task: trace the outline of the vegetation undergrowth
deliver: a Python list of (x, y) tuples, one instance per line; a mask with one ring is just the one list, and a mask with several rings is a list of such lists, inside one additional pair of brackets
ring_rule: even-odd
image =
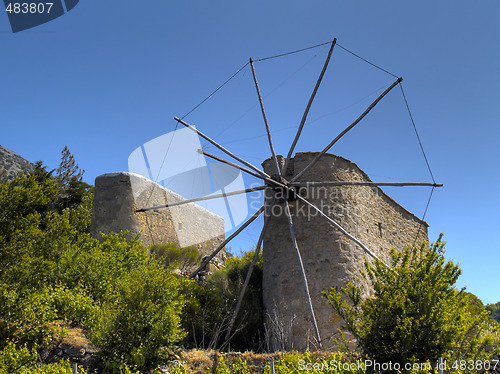
[[(488, 318), (489, 313), (475, 296), (455, 287), (456, 282), (461, 273), (459, 266), (450, 261), (446, 261), (444, 255), (444, 245), (441, 234), (437, 242), (428, 249), (424, 242), (420, 247), (409, 248), (402, 252), (392, 251), (390, 267), (377, 260), (372, 264), (365, 262), (366, 275), (373, 287), (374, 295), (366, 299), (361, 298), (362, 290), (351, 283), (339, 290), (334, 288), (324, 294), (333, 308), (344, 320), (347, 328), (356, 338), (361, 351), (371, 360), (382, 363), (393, 363), (403, 367), (408, 363), (435, 363), (440, 356), (449, 362), (469, 361), (480, 362), (491, 360), (494, 354), (494, 349), (487, 350), (500, 344), (498, 332), (499, 328), (498, 323)], [(398, 372), (393, 369), (386, 372)]]
[(213, 272), (203, 283), (192, 282), (186, 287), (184, 292), (187, 298), (187, 303), (182, 315), (182, 325), (188, 334), (183, 342), (184, 346), (192, 348), (215, 349), (223, 349), (264, 351), (264, 334), (262, 308), (262, 256), (260, 256), (255, 266), (251, 277), (237, 318), (232, 331), (230, 346), (228, 347), (225, 341), (225, 336), (248, 270), (254, 256), (254, 251), (250, 251), (240, 258), (232, 257), (227, 260), (224, 268)]
[[(65, 148), (60, 166), (55, 177), (38, 162), (33, 172), (0, 185), (0, 325), (0, 366), (4, 372), (21, 372), (31, 370), (41, 363), (40, 352), (48, 346), (55, 336), (62, 336), (63, 332), (58, 321), (64, 321), (68, 325), (82, 326), (93, 343), (101, 350), (101, 368), (104, 372), (119, 373), (127, 368), (146, 372), (168, 358), (168, 348), (185, 336), (180, 325), (180, 314), (186, 300), (180, 292), (182, 288), (181, 279), (165, 269), (137, 239), (127, 240), (126, 233), (103, 235), (100, 241), (89, 237), (93, 188), (80, 180), (82, 172), (75, 163), (69, 151)], [(53, 370), (47, 366), (42, 370)]]
[[(215, 271), (202, 282), (178, 276), (173, 269), (187, 269), (199, 263), (201, 255), (193, 248), (181, 249), (172, 244), (159, 245), (148, 251), (137, 238), (127, 239), (127, 233), (104, 235), (98, 240), (90, 237), (93, 188), (82, 181), (82, 173), (66, 147), (59, 168), (48, 172), (40, 161), (32, 172), (0, 184), (0, 342), (0, 373), (71, 373), (68, 361), (45, 365), (41, 355), (51, 343), (65, 335), (68, 327), (79, 327), (99, 350), (98, 372), (107, 373), (140, 373), (155, 372), (159, 366), (176, 358), (178, 347), (262, 352), (266, 350), (262, 311), (262, 257), (258, 257), (229, 345), (224, 337), (254, 253), (250, 251), (240, 258), (229, 258), (224, 268)], [(285, 353), (275, 360), (275, 372), (280, 373), (361, 373), (364, 369), (338, 366), (362, 357), (380, 362), (435, 362), (439, 356), (450, 362), (458, 360), (490, 360), (495, 350), (485, 349), (498, 342), (498, 325), (475, 296), (453, 287), (460, 273), (458, 265), (444, 260), (444, 242), (440, 240), (429, 249), (424, 246), (392, 253), (393, 271), (380, 263), (366, 264), (366, 275), (374, 287), (374, 297), (362, 300), (360, 290), (351, 285), (340, 290), (332, 289), (325, 295), (332, 306), (346, 321), (347, 328), (357, 338), (361, 351), (356, 357), (335, 353), (320, 356), (315, 353)], [(247, 359), (231, 360), (225, 355), (216, 366), (212, 365), (203, 372), (247, 374), (256, 372), (253, 364)], [(178, 365), (171, 364), (171, 373), (196, 373), (182, 359)], [(260, 372), (270, 373), (269, 362), (259, 366)], [(497, 315), (498, 307), (491, 304), (492, 317)]]

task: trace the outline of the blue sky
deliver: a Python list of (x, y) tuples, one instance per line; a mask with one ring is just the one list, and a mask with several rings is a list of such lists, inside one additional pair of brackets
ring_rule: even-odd
[[(403, 78), (403, 85), (435, 178), (446, 186), (435, 191), (425, 220), (430, 223), (430, 240), (434, 240), (440, 232), (445, 232), (448, 258), (460, 263), (463, 273), (459, 283), (488, 303), (499, 302), (498, 272), (499, 184), (499, 124), (500, 2), (491, 0), (476, 2), (457, 0), (407, 2), (395, 1), (217, 1), (122, 1), (110, 2), (82, 0), (71, 12), (47, 24), (12, 35), (6, 13), (0, 13), (0, 75), (0, 144), (33, 161), (41, 159), (51, 168), (56, 167), (65, 144), (74, 154), (89, 184), (101, 173), (126, 170), (129, 154), (142, 144), (175, 129), (174, 115), (183, 116), (248, 61), (326, 42), (336, 37), (339, 44)], [(404, 180), (431, 181), (403, 102), (400, 89), (396, 88), (354, 129), (331, 150), (355, 162), (376, 181)], [(336, 48), (296, 151), (319, 151), (359, 114), (395, 79)], [(325, 46), (301, 53), (255, 64), (278, 154), (286, 154), (329, 47)], [(248, 67), (218, 93), (185, 119), (256, 165), (270, 155)], [(430, 190), (428, 189), (385, 190), (416, 215), (422, 216)], [(236, 250), (256, 244), (258, 228), (254, 226), (230, 247)], [(256, 181), (246, 178), (247, 186)]]

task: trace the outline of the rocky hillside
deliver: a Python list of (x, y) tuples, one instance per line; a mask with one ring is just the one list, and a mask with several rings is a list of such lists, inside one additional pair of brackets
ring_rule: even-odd
[(34, 169), (34, 164), (20, 156), (14, 152), (0, 145), (0, 180), (10, 180), (24, 171), (28, 171)]

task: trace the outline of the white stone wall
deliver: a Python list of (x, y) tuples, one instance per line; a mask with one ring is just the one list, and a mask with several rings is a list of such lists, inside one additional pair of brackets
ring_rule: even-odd
[(181, 196), (139, 175), (125, 172), (104, 174), (97, 177), (95, 183), (95, 192), (91, 232), (92, 237), (100, 238), (99, 232), (110, 233), (128, 229), (130, 238), (140, 234), (140, 240), (147, 246), (160, 243), (173, 242), (182, 247), (194, 245), (205, 255), (211, 253), (224, 239), (224, 220), (220, 217), (193, 203), (144, 212), (136, 212), (137, 209), (166, 204), (184, 200)]

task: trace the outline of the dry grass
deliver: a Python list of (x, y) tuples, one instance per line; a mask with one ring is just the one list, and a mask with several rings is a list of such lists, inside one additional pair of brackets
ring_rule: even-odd
[[(209, 371), (214, 374), (220, 361), (220, 357), (223, 357), (227, 365), (230, 366), (240, 360), (245, 361), (249, 370), (252, 374), (259, 374), (263, 373), (265, 368), (271, 360), (278, 362), (282, 356), (290, 352), (265, 353), (259, 354), (252, 352), (246, 352), (242, 353), (238, 352), (222, 353), (215, 351), (209, 351), (193, 349), (194, 350), (185, 351), (181, 353), (181, 360), (186, 368), (193, 374), (205, 374)], [(313, 356), (322, 357), (326, 357), (331, 353), (327, 352), (315, 352)]]
[(86, 350), (91, 350), (95, 351), (96, 349), (94, 345), (86, 338), (85, 332), (82, 328), (78, 327), (73, 327), (69, 329), (68, 328), (67, 332), (60, 342), (60, 344), (65, 344), (72, 347), (77, 348), (83, 348)]

